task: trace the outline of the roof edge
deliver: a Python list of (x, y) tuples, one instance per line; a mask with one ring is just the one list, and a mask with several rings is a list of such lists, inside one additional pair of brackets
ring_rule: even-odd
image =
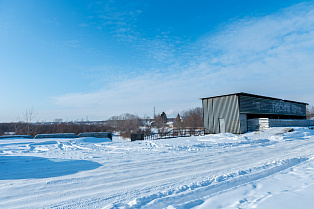
[(247, 96), (256, 97), (269, 99), (276, 100), (280, 100), (282, 101), (296, 103), (301, 104), (308, 105), (308, 103), (300, 102), (296, 101), (288, 100), (277, 98), (265, 96), (259, 95), (248, 93), (243, 92), (240, 92), (236, 93), (228, 94), (216, 96), (210, 97), (200, 98), (198, 98), (203, 100), (206, 99), (215, 98), (228, 96), (237, 95), (237, 96), (240, 95)]

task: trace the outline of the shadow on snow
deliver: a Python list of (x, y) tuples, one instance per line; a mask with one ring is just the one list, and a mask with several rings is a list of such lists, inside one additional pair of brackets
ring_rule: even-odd
[(66, 159), (46, 158), (27, 156), (0, 156), (0, 180), (28, 179), (46, 178), (55, 177), (73, 174), (82, 171), (90, 170), (95, 169), (101, 166), (99, 163), (85, 160), (72, 160)]

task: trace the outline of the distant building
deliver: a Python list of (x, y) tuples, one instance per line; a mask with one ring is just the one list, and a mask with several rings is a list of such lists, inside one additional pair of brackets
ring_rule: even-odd
[(202, 98), (202, 102), (204, 118), (204, 123), (205, 133), (223, 133), (228, 132), (238, 134), (248, 132), (248, 120), (253, 118), (284, 119), (306, 119), (306, 109), (307, 103), (292, 101), (246, 93), (240, 92), (242, 93), (237, 93), (212, 97)]

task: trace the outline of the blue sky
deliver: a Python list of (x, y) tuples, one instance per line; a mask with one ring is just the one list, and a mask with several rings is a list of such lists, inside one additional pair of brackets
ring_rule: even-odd
[(22, 1), (0, 0), (0, 74), (2, 102), (0, 104), (0, 122), (23, 120), (23, 112), (32, 107), (36, 114), (36, 121), (51, 121), (56, 118), (67, 120), (87, 119), (94, 120), (104, 120), (112, 116), (124, 113), (130, 113), (152, 117), (154, 105), (158, 114), (164, 111), (171, 117), (184, 110), (202, 105), (198, 98), (238, 92), (245, 92), (305, 102), (314, 104), (314, 87), (313, 83), (314, 73), (314, 5), (312, 1), (259, 1), (255, 0), (239, 1), (192, 1), (160, 0), (130, 1), (44, 0), (34, 0)]

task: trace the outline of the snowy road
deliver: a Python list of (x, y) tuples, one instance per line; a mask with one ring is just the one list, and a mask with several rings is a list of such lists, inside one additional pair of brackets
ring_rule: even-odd
[(118, 140), (111, 142), (94, 138), (74, 139), (13, 139), (0, 141), (0, 208), (194, 208), (295, 208), (293, 204), (287, 204), (288, 200), (295, 199), (294, 203), (298, 205), (302, 204), (303, 208), (309, 208), (314, 202), (311, 197), (314, 191), (314, 162), (313, 158), (314, 150), (314, 131), (307, 128), (297, 128), (294, 132), (282, 133), (284, 128), (275, 128), (266, 132), (258, 133), (249, 133), (242, 135), (222, 134), (150, 141), (141, 141), (131, 142)]

